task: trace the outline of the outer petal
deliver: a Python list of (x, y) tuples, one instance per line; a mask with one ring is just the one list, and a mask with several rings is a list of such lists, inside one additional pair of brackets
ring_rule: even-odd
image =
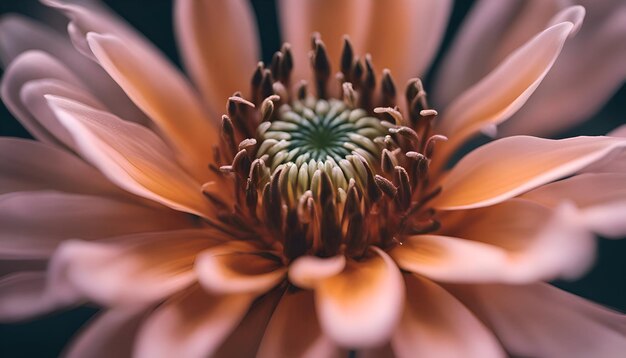
[(342, 357), (341, 350), (323, 334), (315, 313), (314, 300), (312, 291), (298, 291), (294, 292), (285, 292), (274, 312), (267, 328), (257, 355), (259, 357)]
[(508, 352), (514, 356), (535, 357), (618, 357), (626, 350), (626, 317), (622, 314), (608, 310), (578, 297), (545, 284), (535, 284), (527, 286), (503, 286), (497, 285), (452, 287), (455, 295), (477, 314), (496, 335)]
[(201, 230), (185, 230), (178, 231), (131, 235), (117, 238), (113, 241), (95, 243), (76, 240), (65, 241), (55, 253), (53, 259), (64, 271), (68, 281), (83, 294), (92, 300), (107, 306), (124, 305), (156, 301), (183, 289), (195, 281), (196, 276), (192, 266), (198, 252), (219, 242), (211, 231)]
[(260, 294), (268, 291), (279, 283), (285, 277), (286, 269), (278, 258), (274, 259), (271, 254), (262, 252), (252, 245), (239, 241), (231, 241), (200, 253), (196, 261), (196, 268), (199, 280), (203, 287), (212, 292), (222, 294), (245, 293), (253, 293)]
[(98, 65), (75, 50), (69, 40), (57, 33), (51, 28), (22, 16), (14, 14), (4, 15), (0, 22), (0, 58), (5, 65), (5, 67), (19, 55), (29, 50), (40, 50), (47, 53), (72, 71), (80, 79), (82, 84), (87, 88), (115, 114), (136, 122), (147, 123), (148, 119), (130, 100), (114, 81)]
[(67, 305), (68, 303), (49, 293), (46, 288), (46, 274), (43, 272), (19, 272), (5, 276), (0, 279), (0, 321), (5, 322), (9, 322), (21, 320), (49, 312)]
[(165, 59), (131, 48), (119, 38), (109, 35), (91, 33), (86, 36), (91, 51), (109, 75), (115, 79), (133, 101), (154, 121), (174, 147), (182, 163), (199, 178), (207, 178), (209, 170), (199, 170), (205, 168), (214, 144), (218, 141), (218, 132), (210, 123), (210, 119), (204, 111), (196, 95), (182, 76), (167, 63)]
[(96, 239), (118, 235), (149, 231), (191, 227), (193, 222), (185, 215), (163, 208), (146, 206), (126, 201), (86, 195), (70, 194), (47, 191), (19, 192), (0, 196), (0, 258), (47, 258), (62, 241), (71, 238)]
[(496, 125), (511, 117), (516, 111), (520, 109), (544, 78), (556, 60), (566, 40), (574, 28), (573, 24), (569, 22), (563, 22), (550, 27), (538, 35), (514, 52), (486, 77), (466, 91), (447, 108), (438, 126), (438, 130), (444, 135), (449, 136), (450, 140), (446, 145), (447, 153), (456, 149), (466, 140), (482, 130), (488, 133), (493, 134)]
[[(587, 167), (583, 170), (584, 172), (597, 173), (626, 173), (626, 151), (622, 150), (616, 151), (610, 155), (599, 161)], [(622, 125), (614, 130), (607, 134), (607, 136), (626, 138), (626, 125)]]
[(242, 0), (177, 0), (175, 4), (175, 22), (178, 41), (186, 67), (193, 77), (197, 86), (201, 89), (206, 102), (210, 104), (213, 111), (217, 113), (221, 112), (227, 98), (237, 91), (248, 90), (251, 76), (259, 57), (259, 43), (257, 37), (257, 27), (249, 2)]
[(387, 254), (376, 248), (371, 257), (362, 261), (348, 261), (344, 271), (319, 283), (315, 291), (315, 298), (319, 321), (325, 334), (342, 347), (351, 348), (366, 348), (380, 346), (387, 342), (395, 329), (401, 315), (404, 302), (404, 290), (402, 277), (396, 265)]
[[(404, 240), (403, 245), (394, 248), (390, 253), (401, 268), (423, 275), (435, 280), (445, 282), (505, 282), (518, 284), (553, 279), (559, 277), (576, 278), (589, 267), (594, 257), (594, 239), (581, 225), (578, 218), (569, 207), (559, 207), (549, 221), (538, 219), (539, 214), (547, 215), (546, 209), (532, 203), (521, 201), (516, 201), (485, 209), (481, 209), (467, 217), (468, 227), (458, 229), (462, 239), (452, 237), (433, 235), (412, 236)], [(523, 228), (521, 233), (512, 232), (508, 235), (502, 229), (507, 226)], [(502, 223), (498, 220), (520, 220), (515, 224)], [(538, 228), (533, 232), (533, 224)], [(530, 237), (524, 235), (532, 232)]]
[(576, 176), (543, 186), (525, 194), (524, 198), (532, 200), (549, 207), (556, 207), (563, 199), (573, 202), (577, 207), (585, 225), (602, 236), (620, 238), (626, 235), (626, 173), (604, 173), (602, 174), (585, 174)]
[(370, 1), (354, 0), (339, 1), (329, 0), (280, 0), (278, 4), (281, 28), (284, 40), (291, 44), (294, 57), (294, 80), (308, 79), (310, 63), (308, 56), (310, 49), (310, 40), (313, 32), (319, 32), (326, 45), (330, 59), (336, 64), (338, 63), (343, 41), (343, 35), (349, 35), (358, 54), (363, 53), (368, 21), (364, 20), (370, 15)]
[(113, 115), (61, 97), (46, 96), (56, 115), (73, 137), (81, 154), (114, 183), (132, 193), (177, 209), (202, 216), (210, 215), (211, 209), (201, 193), (200, 184), (187, 174), (175, 161), (168, 147), (153, 133), (141, 126), (121, 120)]
[(70, 344), (63, 356), (70, 358), (76, 358), (89, 357), (93, 358), (120, 357), (125, 357), (131, 355), (134, 342), (139, 327), (147, 312), (144, 307), (127, 307), (123, 308), (116, 308), (108, 310), (96, 316), (78, 335)]
[(0, 194), (19, 191), (51, 190), (84, 194), (103, 194), (112, 196), (121, 194), (119, 190), (107, 180), (96, 170), (75, 156), (53, 146), (36, 141), (6, 137), (0, 139)]
[(571, 174), (600, 159), (615, 149), (626, 147), (626, 141), (620, 138), (598, 137), (579, 137), (560, 140), (552, 140), (521, 136), (500, 139), (483, 146), (466, 155), (440, 182), (442, 186), (442, 194), (433, 200), (432, 207), (444, 210), (453, 210), (466, 209), (492, 205), (525, 192), (536, 187)]
[(399, 357), (486, 357), (504, 357), (505, 355), (496, 339), (476, 317), (460, 302), (449, 293), (431, 281), (417, 276), (404, 274), (407, 291), (407, 299), (402, 319), (392, 339), (392, 346), (395, 354)]
[(202, 357), (211, 356), (229, 334), (243, 318), (252, 301), (251, 296), (244, 295), (210, 296), (199, 287), (195, 287), (171, 299), (157, 309), (155, 313), (150, 316), (141, 327), (135, 347), (133, 356), (140, 358), (146, 357), (153, 358), (178, 356), (189, 357)]

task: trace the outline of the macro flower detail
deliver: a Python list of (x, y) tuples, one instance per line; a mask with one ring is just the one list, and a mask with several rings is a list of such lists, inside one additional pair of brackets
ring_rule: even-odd
[[(618, 238), (625, 235), (623, 162), (626, 144), (622, 127), (607, 136), (549, 139), (520, 135), (496, 139), (455, 159), (464, 144), (481, 133), (496, 138), (499, 126), (519, 112), (553, 67), (567, 42), (580, 32), (586, 10), (581, 6), (557, 8), (538, 33), (502, 58), (491, 71), (438, 109), (419, 76), (433, 61), (452, 5), (450, 1), (394, 1), (384, 2), (284, 0), (278, 3), (286, 42), (267, 64), (258, 61), (254, 19), (248, 2), (237, 0), (176, 0), (175, 17), (183, 61), (200, 93), (152, 45), (100, 4), (42, 0), (69, 18), (68, 39), (47, 35), (40, 25), (18, 17), (1, 23), (0, 51), (7, 66), (2, 84), (2, 97), (11, 111), (38, 141), (4, 138), (0, 139), (0, 223), (0, 258), (12, 262), (0, 282), (0, 320), (14, 321), (91, 301), (104, 308), (65, 352), (70, 357), (130, 356), (145, 357), (261, 356), (268, 357), (373, 355), (414, 357), (592, 356), (611, 357), (626, 349), (626, 316), (596, 305), (541, 282), (579, 277), (593, 264), (596, 234)], [(32, 33), (25, 40), (16, 35), (23, 28)], [(325, 16), (346, 20), (331, 26)], [(588, 189), (602, 182), (603, 194)]]

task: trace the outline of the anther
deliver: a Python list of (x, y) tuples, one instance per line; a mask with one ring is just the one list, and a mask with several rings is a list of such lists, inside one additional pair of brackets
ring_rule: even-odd
[(379, 175), (375, 175), (374, 178), (375, 182), (378, 187), (384, 194), (393, 199), (396, 195), (397, 193), (397, 189), (393, 184), (392, 182), (385, 178)]
[(343, 40), (344, 40), (341, 58), (340, 63), (340, 69), (344, 76), (344, 80), (350, 81), (351, 71), (354, 59), (354, 53), (352, 45), (348, 36), (344, 36)]

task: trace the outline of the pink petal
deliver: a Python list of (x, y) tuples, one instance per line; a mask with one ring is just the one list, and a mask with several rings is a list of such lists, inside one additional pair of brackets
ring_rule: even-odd
[[(626, 151), (622, 150), (617, 150), (612, 153), (601, 160), (583, 169), (583, 172), (596, 173), (626, 173)], [(614, 137), (626, 138), (626, 125), (622, 125), (606, 135)]]
[(99, 314), (93, 319), (87, 325), (70, 344), (63, 356), (70, 358), (77, 358), (88, 357), (93, 358), (122, 357), (131, 355), (135, 338), (140, 325), (145, 318), (147, 312), (145, 307), (125, 307), (110, 309)]
[(302, 256), (293, 261), (290, 265), (288, 273), (290, 282), (302, 288), (312, 289), (322, 280), (338, 274), (345, 268), (346, 263), (346, 259), (344, 255), (340, 255), (328, 258), (324, 258), (313, 256)]
[[(482, 130), (493, 127), (508, 119), (522, 107), (544, 78), (556, 60), (566, 40), (575, 27), (571, 22), (563, 22), (546, 29), (510, 55), (496, 68), (479, 82), (467, 90), (457, 99), (447, 107), (438, 125), (438, 130), (444, 135), (448, 136), (450, 140), (445, 147), (446, 153), (450, 153), (456, 149), (468, 139)], [(577, 8), (584, 13), (582, 8)]]
[(197, 286), (169, 300), (161, 306), (145, 321), (140, 330), (133, 356), (140, 358), (180, 357), (203, 357), (210, 356), (236, 327), (245, 315), (252, 301), (251, 297), (247, 295), (237, 295), (215, 296), (208, 295), (204, 290)]
[(565, 200), (569, 201), (575, 204), (585, 225), (595, 232), (606, 237), (620, 238), (626, 235), (626, 173), (612, 173), (594, 174), (590, 173), (576, 176), (553, 183), (548, 184), (526, 193), (523, 197), (549, 207), (555, 207)]
[(87, 37), (88, 44), (99, 62), (107, 72), (124, 90), (127, 94), (155, 123), (173, 145), (179, 158), (186, 168), (198, 178), (206, 179), (209, 174), (206, 164), (211, 157), (212, 147), (218, 140), (218, 131), (213, 127), (198, 98), (182, 75), (175, 70), (165, 59), (129, 46), (116, 36), (89, 33)]
[(302, 291), (286, 292), (282, 297), (266, 329), (257, 357), (344, 357), (347, 352), (343, 352), (323, 334), (315, 313), (314, 300), (312, 291)]
[(600, 137), (579, 137), (560, 140), (552, 140), (521, 136), (504, 138), (487, 144), (470, 153), (457, 163), (440, 183), (443, 189), (442, 194), (434, 199), (431, 206), (443, 210), (458, 210), (493, 205), (547, 183), (571, 174), (599, 160), (613, 150), (626, 147), (626, 141), (620, 138)]
[(121, 191), (113, 185), (96, 170), (75, 156), (53, 146), (36, 141), (6, 137), (0, 139), (0, 194), (19, 191), (52, 190), (81, 194), (114, 195), (120, 195)]
[(278, 258), (272, 258), (252, 245), (239, 241), (231, 241), (207, 250), (199, 254), (196, 261), (196, 267), (199, 281), (203, 287), (212, 292), (221, 294), (250, 293), (260, 294), (268, 291), (284, 279), (286, 269)]
[(104, 242), (91, 242), (72, 240), (64, 242), (55, 253), (52, 259), (64, 272), (67, 280), (86, 297), (103, 305), (109, 306), (133, 304), (156, 301), (164, 298), (185, 288), (196, 280), (193, 264), (197, 253), (219, 242), (211, 231), (203, 230), (182, 230), (177, 231), (130, 235)]
[(34, 192), (17, 192), (0, 196), (0, 258), (47, 258), (62, 241), (72, 238), (80, 238), (88, 240), (133, 233), (191, 227), (193, 223), (185, 215), (160, 207), (152, 207), (126, 201), (87, 195), (72, 194), (47, 191), (38, 191)]
[(6, 66), (22, 53), (31, 50), (42, 50), (71, 70), (80, 80), (82, 85), (89, 89), (91, 93), (117, 115), (130, 120), (144, 124), (148, 122), (148, 118), (136, 107), (114, 81), (98, 65), (75, 50), (69, 40), (52, 29), (42, 24), (16, 14), (10, 14), (3, 17), (0, 21), (0, 57)]
[(207, 103), (211, 105), (212, 110), (216, 113), (223, 111), (226, 99), (237, 91), (248, 91), (250, 80), (256, 64), (259, 58), (259, 41), (257, 37), (257, 27), (250, 4), (246, 1), (240, 0), (177, 0), (175, 4), (175, 22), (178, 41), (186, 67), (193, 77), (196, 84), (201, 90)]
[(392, 339), (392, 346), (395, 354), (399, 357), (501, 357), (505, 355), (497, 340), (475, 316), (460, 302), (442, 288), (431, 281), (414, 275), (404, 275), (407, 291), (407, 298), (402, 319)]
[(315, 298), (319, 321), (324, 333), (340, 346), (347, 348), (368, 348), (381, 346), (388, 341), (396, 327), (401, 315), (404, 302), (404, 286), (401, 274), (397, 267), (388, 255), (376, 247), (370, 258), (360, 261), (348, 261), (343, 272), (320, 282), (315, 290)]
[[(480, 210), (467, 216), (468, 228), (463, 227), (463, 222), (458, 229), (459, 238), (435, 235), (412, 236), (405, 239), (402, 245), (393, 249), (390, 254), (403, 269), (420, 274), (441, 282), (505, 282), (518, 284), (553, 279), (558, 277), (573, 278), (580, 276), (592, 263), (595, 249), (593, 237), (582, 227), (578, 217), (570, 207), (558, 207), (551, 216), (548, 210), (536, 204), (524, 201), (512, 201), (496, 206)], [(508, 233), (504, 230), (508, 226), (512, 228), (521, 228), (520, 232), (512, 231)], [(515, 223), (501, 222), (503, 220), (519, 220)], [(549, 217), (549, 221), (538, 216), (542, 214)]]
[(186, 173), (176, 162), (171, 152), (165, 143), (153, 133), (144, 127), (120, 119), (109, 113), (96, 110), (83, 104), (60, 97), (46, 96), (56, 115), (73, 137), (82, 156), (94, 165), (110, 180), (122, 188), (132, 193), (158, 202), (175, 209), (207, 217), (212, 210), (201, 192), (201, 185)]
[(626, 349), (626, 315), (609, 310), (546, 284), (535, 284), (526, 286), (511, 286), (495, 285), (454, 287), (454, 293), (466, 305), (493, 331), (509, 353), (515, 356), (534, 357), (619, 357)]

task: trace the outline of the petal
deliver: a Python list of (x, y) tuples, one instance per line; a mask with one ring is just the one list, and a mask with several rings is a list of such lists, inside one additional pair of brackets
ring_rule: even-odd
[(14, 60), (19, 55), (29, 50), (39, 50), (45, 52), (71, 70), (80, 79), (81, 83), (114, 113), (124, 118), (144, 124), (148, 122), (148, 118), (135, 106), (117, 84), (98, 65), (75, 50), (69, 40), (52, 29), (38, 22), (16, 14), (9, 14), (0, 19), (0, 57), (5, 66)]
[(546, 284), (536, 284), (527, 286), (477, 285), (455, 287), (453, 293), (478, 315), (481, 319), (496, 335), (508, 352), (514, 356), (533, 357), (616, 357), (621, 355), (626, 349), (626, 315), (609, 310)]
[(12, 322), (27, 319), (39, 315), (64, 307), (67, 303), (47, 291), (46, 286), (46, 276), (45, 272), (19, 272), (5, 276), (0, 279), (0, 321), (5, 322)]
[(212, 210), (201, 194), (201, 185), (186, 173), (175, 161), (168, 147), (153, 133), (144, 127), (120, 119), (109, 113), (96, 110), (83, 104), (59, 97), (46, 96), (57, 117), (72, 135), (82, 156), (94, 165), (108, 178), (123, 189), (135, 194), (158, 202), (175, 209), (207, 217)]
[(475, 85), (466, 91), (457, 99), (447, 107), (438, 125), (438, 130), (444, 135), (449, 137), (450, 141), (445, 147), (447, 151), (452, 151), (459, 147), (466, 140), (485, 128), (491, 128), (511, 117), (516, 111), (520, 109), (539, 85), (556, 60), (566, 40), (574, 28), (573, 24), (569, 22), (564, 22), (555, 25), (543, 31), (513, 53), (488, 75)]
[(310, 64), (308, 54), (311, 49), (311, 37), (314, 32), (319, 32), (326, 46), (330, 60), (337, 65), (339, 60), (343, 43), (343, 35), (349, 35), (357, 54), (363, 53), (368, 21), (363, 20), (368, 19), (370, 12), (370, 3), (358, 0), (337, 1), (331, 0), (279, 0), (278, 5), (279, 18), (284, 41), (291, 43), (294, 59), (294, 77), (295, 81), (303, 79), (309, 80)]
[(183, 289), (195, 281), (196, 277), (193, 267), (194, 261), (197, 253), (219, 242), (220, 238), (206, 230), (183, 230), (177, 231), (130, 235), (103, 242), (89, 242), (77, 240), (65, 241), (54, 254), (53, 259), (63, 270), (68, 281), (80, 292), (91, 300), (106, 306), (125, 305), (156, 301)]
[[(617, 150), (612, 153), (601, 160), (583, 169), (583, 172), (596, 173), (626, 173), (626, 151), (622, 150)], [(614, 137), (626, 138), (626, 125), (622, 125), (606, 135)]]
[(288, 275), (290, 282), (302, 288), (312, 289), (318, 283), (322, 280), (338, 274), (345, 268), (346, 263), (346, 259), (344, 255), (339, 255), (328, 258), (324, 258), (313, 256), (302, 256), (293, 261), (289, 267)]
[(440, 183), (442, 187), (442, 194), (434, 199), (432, 206), (442, 210), (453, 210), (466, 209), (492, 205), (525, 192), (536, 187), (571, 174), (597, 161), (615, 149), (626, 147), (626, 141), (620, 138), (600, 137), (578, 137), (560, 140), (552, 140), (521, 136), (500, 139), (485, 145), (469, 153), (458, 163), (453, 168)]
[(63, 240), (80, 237), (87, 240), (103, 238), (118, 235), (149, 231), (191, 227), (193, 223), (184, 215), (159, 207), (152, 207), (126, 201), (87, 195), (71, 194), (48, 191), (39, 191), (35, 192), (19, 192), (0, 196), (0, 228), (0, 257), (27, 259), (47, 258)]
[(446, 0), (396, 0), (383, 2), (377, 1), (371, 1), (372, 7), (370, 11), (370, 24), (365, 50), (371, 53), (375, 65), (378, 69), (389, 68), (402, 87), (412, 77), (423, 76), (431, 63), (443, 37), (452, 7), (452, 1)]
[(145, 322), (141, 327), (135, 347), (133, 356), (140, 358), (147, 357), (152, 358), (182, 356), (180, 357), (203, 357), (211, 355), (244, 317), (252, 301), (251, 296), (244, 295), (210, 296), (201, 287), (195, 287), (169, 300), (157, 309)]
[(123, 357), (130, 356), (136, 335), (140, 325), (147, 313), (145, 307), (126, 307), (122, 308), (113, 308), (99, 314), (93, 319), (87, 325), (70, 344), (63, 356), (70, 358), (92, 357), (90, 358)]
[[(592, 263), (595, 251), (594, 238), (582, 227), (578, 217), (571, 207), (558, 207), (549, 220), (536, 222), (538, 214), (547, 211), (536, 204), (520, 201), (498, 205), (492, 208), (482, 209), (467, 217), (468, 227), (459, 229), (459, 238), (435, 235), (412, 236), (405, 239), (402, 245), (393, 249), (390, 254), (403, 269), (420, 274), (441, 282), (505, 282), (519, 284), (562, 277), (571, 279), (580, 276)], [(501, 232), (507, 226), (523, 228), (522, 232)], [(514, 224), (498, 223), (500, 219), (521, 220)], [(538, 228), (533, 232), (532, 224), (537, 224)], [(477, 224), (472, 222), (472, 218), (480, 220)], [(527, 211), (538, 210), (533, 215)], [(496, 228), (489, 227), (492, 222)], [(532, 236), (523, 236), (530, 232)], [(522, 220), (529, 220), (522, 224)]]
[(505, 357), (504, 353), (498, 342), (492, 334), (465, 306), (441, 287), (429, 280), (413, 275), (404, 275), (407, 292), (407, 298), (402, 319), (392, 339), (392, 347), (397, 357)]
[(364, 348), (380, 346), (387, 342), (395, 329), (401, 315), (404, 302), (404, 290), (402, 276), (396, 265), (387, 254), (376, 248), (370, 258), (360, 261), (348, 261), (343, 272), (320, 282), (315, 291), (315, 299), (318, 316), (323, 332), (336, 343), (343, 347), (350, 348)]
[(523, 197), (549, 207), (556, 207), (562, 200), (567, 200), (575, 204), (585, 225), (595, 232), (606, 237), (620, 238), (626, 235), (626, 191), (626, 173), (604, 173), (602, 174), (587, 174), (579, 175), (553, 183), (545, 185), (523, 195)]
[(106, 179), (96, 170), (75, 156), (69, 153), (50, 145), (35, 141), (15, 138), (0, 138), (0, 194), (19, 191), (52, 190), (81, 194), (120, 195), (120, 191)]
[(204, 168), (211, 157), (212, 147), (218, 140), (218, 131), (210, 125), (210, 120), (194, 92), (182, 76), (163, 58), (148, 55), (137, 49), (132, 49), (119, 38), (109, 35), (90, 33), (87, 37), (88, 44), (99, 62), (107, 72), (124, 90), (131, 99), (153, 120), (177, 151), (178, 156), (187, 169), (200, 178), (206, 178), (209, 171), (198, 168)]
[(248, 90), (251, 76), (259, 57), (259, 41), (257, 37), (257, 27), (249, 2), (242, 0), (221, 0), (217, 1), (203, 0), (177, 0), (175, 4), (175, 21), (177, 37), (185, 66), (192, 75), (197, 86), (201, 89), (206, 102), (210, 104), (213, 111), (217, 113), (221, 112), (227, 98), (231, 96), (234, 92)]
[(340, 357), (346, 355), (330, 339), (323, 334), (315, 313), (313, 292), (300, 290), (293, 292), (286, 292), (282, 297), (266, 329), (257, 357)]
[(255, 246), (239, 241), (231, 241), (200, 253), (196, 260), (196, 269), (199, 281), (205, 289), (219, 294), (252, 293), (260, 294), (268, 291), (284, 279), (286, 269), (278, 258), (259, 250)]

